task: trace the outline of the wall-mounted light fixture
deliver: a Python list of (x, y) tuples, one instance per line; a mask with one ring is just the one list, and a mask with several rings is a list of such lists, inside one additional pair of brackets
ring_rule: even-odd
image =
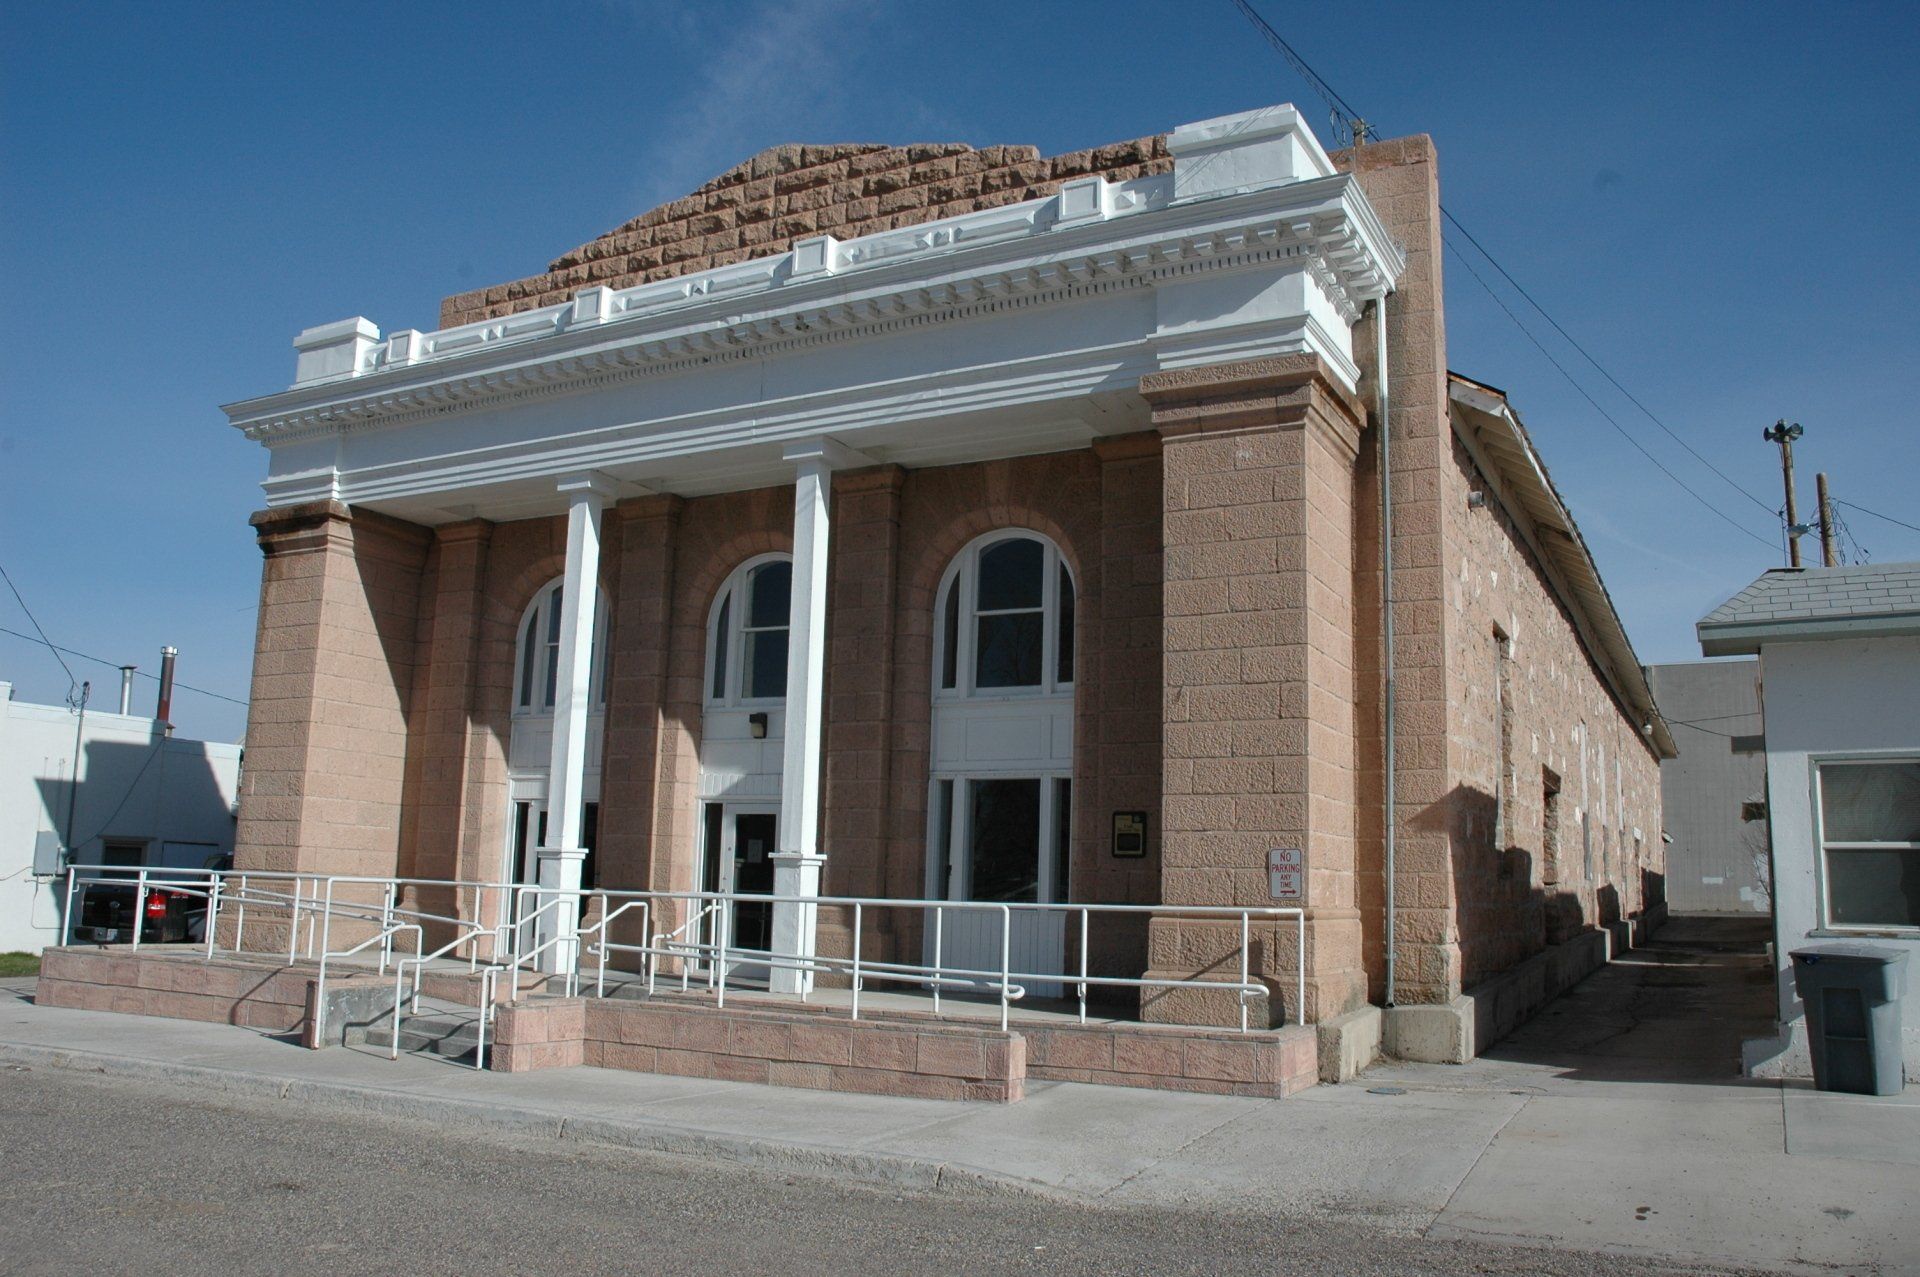
[(1468, 493), (1467, 504), (1469, 509), (1476, 510), (1484, 509), (1487, 504), (1487, 498), (1485, 492), (1481, 490), (1473, 490)]
[(748, 723), (751, 738), (758, 740), (765, 739), (768, 733), (769, 718), (767, 712), (756, 712), (749, 715)]

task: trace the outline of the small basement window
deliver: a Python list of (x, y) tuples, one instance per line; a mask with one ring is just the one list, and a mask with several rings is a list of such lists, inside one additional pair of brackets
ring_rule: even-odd
[(1818, 765), (1819, 821), (1827, 924), (1833, 927), (1920, 928), (1920, 759), (1832, 761)]

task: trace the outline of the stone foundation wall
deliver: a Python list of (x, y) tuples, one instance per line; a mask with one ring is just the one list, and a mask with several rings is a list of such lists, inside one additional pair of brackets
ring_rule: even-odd
[(504, 1071), (585, 1065), (657, 1073), (861, 1093), (1012, 1102), (1022, 1098), (1025, 1072), (1024, 1043), (1019, 1035), (983, 1029), (957, 1029), (730, 1007), (723, 1009), (661, 1003), (567, 999), (504, 1008), (496, 1019), (492, 1067)]
[(1205, 1093), (1282, 1097), (1302, 1091), (1319, 1081), (1316, 1036), (1311, 1029), (1292, 1027), (1275, 1032), (1236, 1033), (1162, 1027), (1050, 1026), (1022, 1024), (1019, 1031), (1027, 1044), (1027, 1074), (1029, 1078)]
[[(85, 947), (46, 949), (34, 998), (38, 1005), (230, 1024), (280, 1033), (310, 1030), (316, 974), (311, 966), (293, 967), (229, 957), (211, 963), (200, 960), (199, 949), (142, 951)], [(330, 1003), (342, 992), (391, 991), (392, 979), (354, 975), (329, 975), (328, 988)]]

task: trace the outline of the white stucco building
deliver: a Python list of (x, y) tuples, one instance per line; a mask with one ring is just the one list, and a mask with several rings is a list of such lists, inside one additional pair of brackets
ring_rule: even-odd
[(1765, 914), (1771, 909), (1771, 858), (1764, 815), (1766, 775), (1759, 697), (1759, 662), (1749, 659), (1649, 665), (1648, 676), (1656, 701), (1672, 732), (1678, 754), (1661, 762), (1662, 804), (1668, 845), (1666, 899), (1676, 914)]
[(1920, 1077), (1920, 1005), (1914, 989), (1920, 960), (1920, 563), (1772, 570), (1697, 623), (1704, 655), (1758, 655), (1774, 872), (1775, 959), (1781, 1037), (1747, 1044), (1748, 1070), (1768, 1075), (1804, 1075), (1810, 1072), (1802, 1008), (1794, 990), (1790, 952), (1811, 942), (1844, 938), (1909, 952), (1903, 1045), (1907, 1077)]
[(11, 683), (0, 682), (0, 952), (36, 952), (60, 941), (63, 880), (49, 870), (59, 863), (59, 848), (74, 847), (70, 862), (198, 868), (233, 851), (241, 746), (167, 736), (156, 718), (88, 709), (83, 718), (70, 708), (14, 701)]

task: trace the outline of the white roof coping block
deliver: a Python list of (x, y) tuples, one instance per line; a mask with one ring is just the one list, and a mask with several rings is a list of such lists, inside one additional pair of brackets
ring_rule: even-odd
[(1168, 137), (1167, 146), (1174, 159), (1174, 202), (1223, 195), (1331, 175), (1336, 171), (1331, 160), (1293, 105), (1282, 104), (1179, 126)]
[(380, 329), (366, 317), (354, 317), (304, 330), (295, 339), (293, 344), (298, 352), (295, 385), (342, 376), (353, 375), (371, 366), (380, 341)]

